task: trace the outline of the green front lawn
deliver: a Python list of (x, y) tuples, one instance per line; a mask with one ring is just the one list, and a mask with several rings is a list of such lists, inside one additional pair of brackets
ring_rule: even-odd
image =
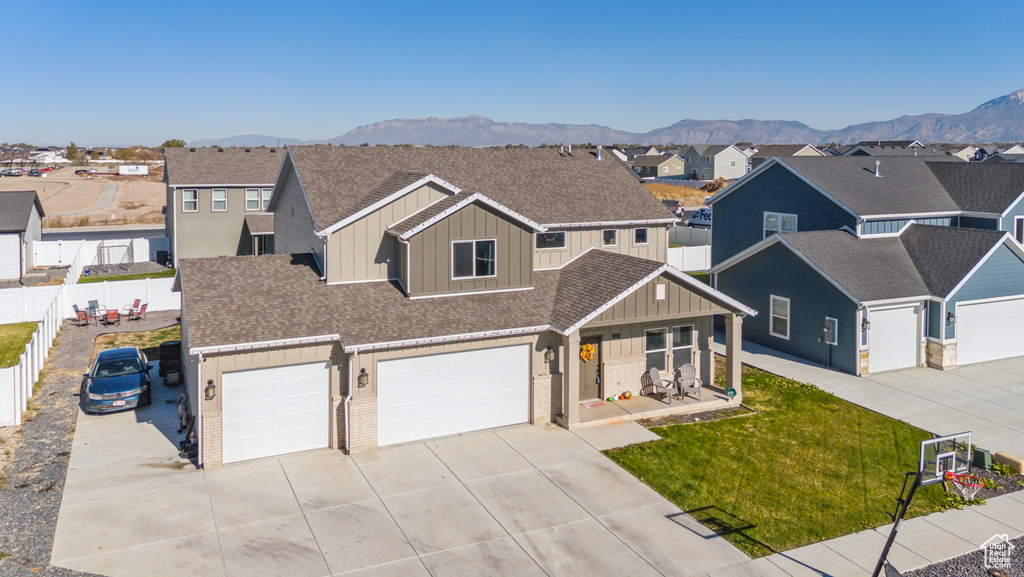
[[(608, 456), (682, 509), (754, 558), (887, 524), (906, 473), (916, 468), (920, 441), (932, 436), (927, 432), (857, 406), (811, 386), (743, 366), (744, 403), (758, 412), (753, 415), (717, 421), (653, 428), (663, 439), (605, 452)], [(908, 518), (948, 507), (941, 485), (917, 490)], [(724, 366), (719, 357), (719, 385), (724, 378)]]
[(78, 283), (92, 283), (108, 281), (117, 281), (132, 280), (150, 278), (160, 278), (173, 277), (175, 274), (175, 269), (168, 269), (150, 273), (143, 273), (101, 277), (99, 276), (81, 276)]
[(5, 368), (14, 366), (18, 363), (20, 356), (24, 351), (26, 346), (31, 340), (33, 334), (39, 324), (31, 323), (24, 323), (0, 325), (0, 368)]

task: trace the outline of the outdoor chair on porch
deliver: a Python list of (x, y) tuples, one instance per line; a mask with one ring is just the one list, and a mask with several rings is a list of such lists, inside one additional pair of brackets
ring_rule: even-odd
[(671, 405), (672, 399), (672, 394), (670, 389), (674, 388), (673, 382), (663, 380), (660, 375), (660, 371), (656, 368), (651, 368), (649, 372), (644, 373), (641, 378), (641, 394), (647, 394), (648, 391), (655, 393), (664, 393), (667, 404)]
[(133, 311), (129, 313), (128, 320), (144, 320), (147, 307), (148, 307), (148, 303), (144, 303), (140, 307), (136, 307)]
[(697, 375), (697, 368), (693, 365), (688, 363), (675, 370), (674, 377), (674, 383), (682, 401), (688, 391), (690, 393), (696, 392), (697, 401), (702, 401), (702, 382)]

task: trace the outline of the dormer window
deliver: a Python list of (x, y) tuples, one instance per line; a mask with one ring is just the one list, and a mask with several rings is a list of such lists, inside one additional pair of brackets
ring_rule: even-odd
[(483, 278), (496, 276), (495, 258), (496, 250), (496, 240), (476, 240), (474, 241), (458, 241), (452, 243), (452, 279), (461, 279)]
[(547, 249), (561, 249), (566, 247), (566, 239), (565, 232), (548, 232), (546, 233), (536, 233), (535, 238), (535, 248), (540, 250)]

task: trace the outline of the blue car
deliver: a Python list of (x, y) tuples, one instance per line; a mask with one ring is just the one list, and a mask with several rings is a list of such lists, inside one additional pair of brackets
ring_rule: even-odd
[(102, 351), (98, 356), (90, 372), (84, 375), (82, 393), (85, 398), (84, 408), (87, 413), (104, 413), (129, 409), (151, 404), (150, 380), (148, 373), (151, 368), (144, 354), (136, 347), (127, 347)]

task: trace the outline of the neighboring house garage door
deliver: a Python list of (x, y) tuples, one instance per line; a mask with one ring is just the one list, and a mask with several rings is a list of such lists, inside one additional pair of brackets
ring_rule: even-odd
[(328, 363), (322, 362), (225, 373), (222, 382), (223, 463), (227, 463), (319, 448), (328, 447), (330, 403)]
[(21, 252), (19, 235), (15, 234), (0, 234), (0, 280), (20, 279), (20, 264)]
[(1024, 354), (1024, 298), (972, 304), (959, 303), (956, 308), (957, 364), (963, 365), (1016, 356)]
[(530, 394), (529, 345), (519, 345), (384, 361), (377, 363), (378, 405), (378, 446), (388, 445), (526, 422), (529, 418)]
[(869, 310), (869, 372), (873, 373), (916, 366), (920, 347), (918, 332), (919, 317), (916, 311), (917, 306), (910, 306), (881, 310)]

